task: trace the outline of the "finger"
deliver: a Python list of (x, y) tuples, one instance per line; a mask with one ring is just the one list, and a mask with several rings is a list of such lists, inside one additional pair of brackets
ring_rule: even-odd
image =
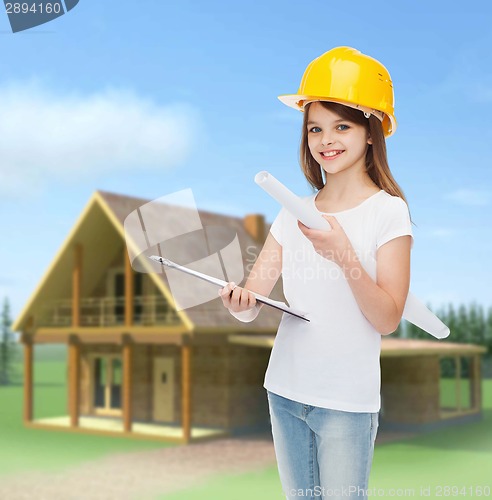
[(231, 293), (233, 289), (237, 286), (234, 282), (228, 282), (223, 288), (219, 289), (218, 294), (224, 299), (231, 297), (232, 293)]
[(226, 287), (224, 287), (219, 294), (221, 301), (222, 299), (223, 305), (228, 306), (230, 302), (230, 300), (227, 293), (224, 292), (225, 288)]
[(237, 288), (237, 284), (233, 283), (235, 282), (231, 282), (228, 284), (229, 296), (232, 297), (233, 295), (233, 293), (236, 288)]
[(235, 284), (230, 292), (230, 296), (231, 304), (232, 304), (239, 307), (240, 303), (244, 301), (244, 299), (243, 295), (245, 291), (244, 289), (236, 285)]
[(237, 286), (234, 282), (229, 282), (223, 289), (222, 294), (221, 296), (224, 302), (225, 303), (229, 305), (232, 303), (233, 295), (234, 291)]
[(254, 307), (256, 304), (256, 299), (255, 295), (251, 292), (249, 292), (248, 297), (248, 305), (252, 307)]
[(256, 299), (254, 295), (249, 291), (243, 288), (239, 299), (240, 301), (239, 307), (243, 310), (251, 309), (255, 304), (256, 303)]
[(323, 214), (323, 216), (329, 223), (331, 227), (339, 226), (338, 220), (333, 216), (329, 215)]

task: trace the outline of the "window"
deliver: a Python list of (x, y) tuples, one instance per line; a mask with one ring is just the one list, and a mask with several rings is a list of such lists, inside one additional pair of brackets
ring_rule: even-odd
[(95, 410), (101, 410), (97, 413), (105, 413), (111, 410), (117, 410), (120, 412), (122, 405), (122, 361), (120, 356), (112, 355), (103, 355), (94, 357), (93, 370), (94, 375), (93, 382), (93, 403)]
[(477, 398), (477, 385), (481, 382), (480, 377), (477, 378), (474, 373), (474, 363), (478, 361), (477, 357), (459, 355), (452, 357), (442, 357), (440, 360), (440, 409), (443, 416), (450, 415), (454, 415), (472, 410), (479, 404)]

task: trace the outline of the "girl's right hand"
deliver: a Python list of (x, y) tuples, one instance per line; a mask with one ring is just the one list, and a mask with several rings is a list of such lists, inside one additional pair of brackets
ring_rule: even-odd
[(217, 291), (222, 300), (224, 306), (234, 312), (242, 312), (254, 308), (257, 302), (255, 295), (251, 292), (243, 288), (238, 286), (234, 282), (230, 282), (225, 286)]

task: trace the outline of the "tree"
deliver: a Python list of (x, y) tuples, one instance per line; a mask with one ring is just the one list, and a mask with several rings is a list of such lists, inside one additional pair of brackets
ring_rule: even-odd
[(17, 351), (14, 338), (10, 328), (12, 321), (10, 315), (10, 307), (8, 299), (5, 297), (1, 316), (0, 329), (0, 385), (8, 385), (12, 383), (15, 373), (13, 364), (16, 359), (16, 355)]
[[(486, 314), (483, 307), (475, 301), (468, 306), (461, 304), (457, 308), (450, 302), (446, 312), (443, 307), (436, 315), (450, 328), (450, 336), (444, 342), (459, 343), (469, 343), (486, 346), (488, 351), (482, 356), (482, 376), (488, 378), (492, 378), (492, 307), (489, 307)], [(408, 334), (408, 338), (422, 338), (429, 339), (429, 335), (415, 325), (409, 324)], [(454, 376), (455, 367), (451, 359), (447, 358), (443, 358), (441, 362), (445, 376)], [(462, 357), (462, 375), (467, 376), (470, 367), (468, 357)], [(430, 305), (426, 306), (431, 309)]]

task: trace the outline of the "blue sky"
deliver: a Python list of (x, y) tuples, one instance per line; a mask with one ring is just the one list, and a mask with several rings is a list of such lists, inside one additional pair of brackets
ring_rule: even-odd
[(389, 165), (408, 201), (414, 225), (411, 291), (435, 309), (449, 302), (491, 305), (492, 203), (491, 155), (492, 65), (491, 8), (489, 2), (470, 1), (456, 8), (448, 2), (390, 2), (384, 1), (320, 2), (269, 1), (257, 3), (139, 0), (106, 0), (97, 3), (83, 0), (71, 12), (43, 26), (12, 35), (6, 14), (0, 12), (0, 212), (4, 242), (0, 249), (0, 297), (9, 296), (15, 317), (30, 296), (95, 189), (152, 199), (190, 187), (199, 208), (238, 216), (262, 212), (271, 223), (280, 207), (252, 181), (259, 170), (267, 170), (302, 197), (312, 192), (299, 167), (298, 152), (302, 114), (281, 104), (277, 95), (296, 92), (305, 67), (313, 59), (335, 46), (348, 45), (383, 62), (391, 74), (395, 91), (396, 134), (387, 140)]

